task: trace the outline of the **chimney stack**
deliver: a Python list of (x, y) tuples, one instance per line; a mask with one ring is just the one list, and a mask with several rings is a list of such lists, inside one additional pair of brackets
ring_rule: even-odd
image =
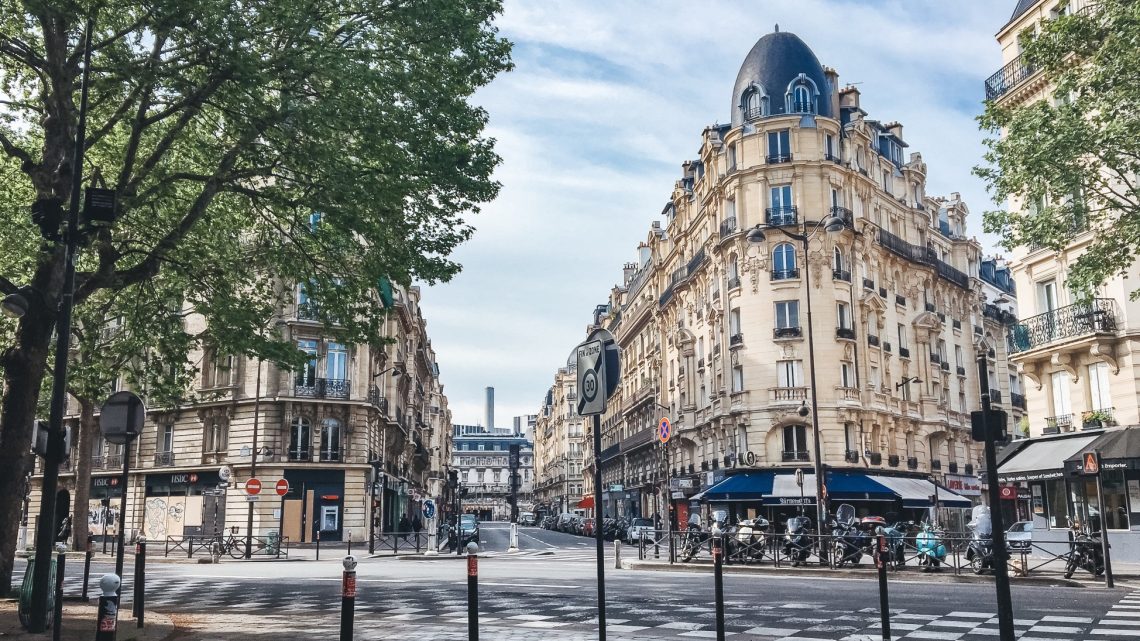
[(485, 426), (488, 433), (493, 432), (494, 430), (494, 389), (491, 385), (485, 388)]

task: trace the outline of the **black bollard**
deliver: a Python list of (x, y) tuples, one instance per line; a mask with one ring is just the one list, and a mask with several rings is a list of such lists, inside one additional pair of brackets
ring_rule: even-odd
[(885, 536), (879, 531), (876, 549), (876, 563), (878, 575), (882, 633), (882, 640), (887, 641), (891, 639), (887, 576), (886, 558), (889, 553)]
[(714, 561), (714, 590), (715, 602), (716, 636), (717, 641), (725, 641), (725, 625), (723, 583), (723, 541), (719, 529), (714, 524), (714, 534), (712, 540), (712, 553)]
[(133, 591), (133, 613), (136, 620), (136, 628), (144, 628), (145, 588), (146, 539), (140, 536), (136, 544), (135, 569)]
[(468, 625), (469, 641), (478, 641), (479, 635), (478, 592), (478, 545), (472, 542), (467, 545), (468, 603)]
[(63, 590), (63, 585), (66, 554), (66, 545), (60, 542), (57, 547), (56, 573), (54, 591), (55, 589), (55, 602), (53, 610), (53, 641), (60, 641), (62, 624)]
[(350, 531), (347, 536), (347, 555), (350, 556), (352, 555), (352, 535)]
[(118, 576), (113, 574), (105, 574), (100, 581), (101, 594), (99, 601), (97, 624), (97, 630), (95, 641), (115, 641), (116, 635), (119, 599), (118, 592), (121, 582)]
[(320, 532), (321, 531), (317, 530), (315, 538), (316, 548), (316, 560), (319, 561), (320, 549)]
[(354, 606), (356, 594), (356, 572), (357, 560), (349, 554), (343, 560), (344, 571), (342, 581), (342, 606), (340, 630), (340, 641), (352, 641), (353, 635), (354, 613)]
[(86, 602), (88, 599), (88, 588), (91, 562), (93, 554), (93, 534), (88, 534), (86, 542), (86, 546), (84, 572), (82, 595), (82, 599)]

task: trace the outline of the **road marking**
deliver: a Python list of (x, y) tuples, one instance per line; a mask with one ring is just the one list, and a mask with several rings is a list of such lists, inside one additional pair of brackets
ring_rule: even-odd
[[(545, 584), (533, 584), (511, 583), (502, 583), (481, 581), (481, 585), (513, 587), (532, 588), (553, 588), (578, 589), (581, 586), (561, 584), (557, 585)], [(340, 581), (340, 579), (335, 580)]]
[(551, 549), (556, 549), (556, 546), (553, 545), (524, 532), (520, 530), (519, 534), (535, 541), (546, 546)]

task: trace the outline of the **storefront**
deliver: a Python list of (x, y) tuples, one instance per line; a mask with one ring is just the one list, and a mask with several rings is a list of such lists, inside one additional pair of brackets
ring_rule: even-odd
[(168, 536), (179, 537), (191, 535), (222, 533), (225, 526), (225, 484), (221, 483), (217, 470), (210, 471), (152, 474), (145, 476), (145, 493), (143, 533), (150, 541), (164, 541)]
[(306, 542), (313, 541), (319, 531), (321, 540), (328, 541), (342, 541), (345, 474), (344, 470), (286, 470), (284, 475), (291, 488), (283, 503), (281, 514), (283, 535), (293, 541)]
[(108, 476), (91, 476), (88, 506), (88, 523), (89, 533), (93, 536), (99, 538), (106, 534), (112, 534), (116, 532), (122, 489), (120, 484), (121, 478), (119, 474)]

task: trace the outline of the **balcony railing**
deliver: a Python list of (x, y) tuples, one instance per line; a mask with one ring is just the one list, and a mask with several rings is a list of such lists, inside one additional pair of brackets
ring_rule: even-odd
[(1021, 55), (1019, 56), (990, 76), (985, 82), (985, 94), (987, 100), (997, 99), (1031, 76), (1036, 72), (1036, 68), (1030, 65), (1025, 64)]
[(1010, 397), (1010, 404), (1015, 407), (1025, 410), (1026, 408), (1026, 400), (1024, 395), (1022, 394), (1011, 392)]
[(966, 376), (966, 370), (964, 366), (957, 366), (956, 368), (956, 372), (958, 376), (962, 376), (962, 377)]
[(932, 364), (941, 364), (941, 356), (936, 352), (930, 352), (930, 359)]
[(907, 457), (907, 468), (912, 470), (918, 468), (918, 461), (917, 457)]
[(1060, 431), (1069, 431), (1072, 426), (1072, 414), (1064, 414), (1051, 417), (1045, 419), (1046, 426), (1044, 432), (1045, 434), (1056, 433)]
[(174, 465), (175, 458), (173, 452), (157, 452), (155, 455), (155, 466), (157, 467)]
[(855, 330), (851, 328), (845, 327), (836, 327), (836, 337), (840, 339), (844, 339), (853, 340), (856, 338)]
[(1010, 328), (1007, 334), (1007, 344), (1010, 354), (1014, 354), (1035, 349), (1054, 341), (1079, 337), (1088, 334), (1117, 331), (1113, 300), (1097, 298), (1087, 303), (1077, 303), (1025, 319)]
[(312, 458), (310, 450), (306, 448), (301, 449), (289, 449), (287, 452), (287, 460), (293, 462), (309, 462)]
[(93, 456), (91, 464), (92, 469), (100, 469), (104, 468), (105, 460), (103, 456)]
[(880, 346), (880, 340), (878, 336), (874, 335), (868, 335), (867, 341), (869, 346), (876, 347)]
[(743, 336), (741, 333), (737, 333), (730, 336), (730, 347), (738, 346), (743, 344)]
[(720, 224), (720, 237), (724, 238), (734, 233), (738, 230), (737, 221), (736, 217), (728, 217)]
[(1082, 429), (1096, 429), (1109, 426), (1115, 424), (1114, 412), (1114, 408), (1110, 407), (1089, 411), (1082, 412)]
[(791, 279), (799, 278), (799, 270), (794, 268), (793, 269), (775, 270), (771, 270), (771, 280), (773, 281)]
[(869, 290), (874, 291), (875, 287), (875, 283), (874, 283), (873, 279), (867, 278), (863, 278), (863, 287)]
[(851, 275), (849, 271), (837, 268), (833, 268), (833, 279), (843, 281), (850, 283), (851, 281)]
[(840, 218), (843, 222), (849, 226), (853, 224), (853, 215), (850, 209), (838, 205), (830, 207), (830, 215)]
[(879, 229), (879, 241), (884, 247), (908, 260), (933, 267), (939, 276), (965, 289), (969, 289), (969, 278), (966, 274), (942, 261), (931, 247), (924, 247), (912, 244), (884, 229)]
[(948, 372), (950, 368), (950, 364), (946, 361), (942, 361), (940, 365), (941, 370)]
[(334, 379), (318, 378), (310, 381), (296, 380), (294, 388), (294, 395), (299, 397), (316, 398), (347, 399), (350, 391), (350, 381), (346, 379)]
[(802, 327), (778, 327), (774, 329), (774, 339), (798, 338), (802, 337)]
[(728, 289), (730, 290), (738, 288), (741, 286), (741, 281), (739, 276), (733, 276), (728, 279)]
[(112, 455), (108, 455), (104, 457), (105, 464), (107, 469), (118, 469), (122, 467), (122, 454), (114, 454)]
[(801, 401), (806, 399), (807, 395), (807, 387), (776, 387), (770, 388), (771, 396), (773, 401)]
[(991, 403), (1002, 403), (1002, 396), (1000, 390), (991, 388), (989, 391), (990, 399)]
[(791, 162), (792, 156), (790, 152), (786, 153), (768, 154), (765, 161), (769, 164), (775, 164)]
[(297, 304), (296, 316), (298, 320), (304, 320), (315, 321), (320, 320), (319, 315), (319, 307), (315, 303), (309, 302)]
[(839, 164), (842, 162), (839, 156), (829, 152), (824, 152), (824, 160), (829, 161)]
[(320, 462), (339, 462), (342, 458), (342, 454), (340, 450), (323, 450), (319, 452), (319, 458)]
[(810, 460), (807, 451), (800, 451), (786, 451), (782, 452), (782, 460), (786, 462), (801, 461), (806, 461)]
[(795, 225), (797, 222), (797, 208), (794, 206), (786, 206), (782, 207), (771, 207), (766, 209), (766, 224), (773, 226), (782, 226)]
[(905, 347), (899, 347), (898, 352), (900, 357), (905, 358), (909, 358), (910, 354), (909, 349)]

